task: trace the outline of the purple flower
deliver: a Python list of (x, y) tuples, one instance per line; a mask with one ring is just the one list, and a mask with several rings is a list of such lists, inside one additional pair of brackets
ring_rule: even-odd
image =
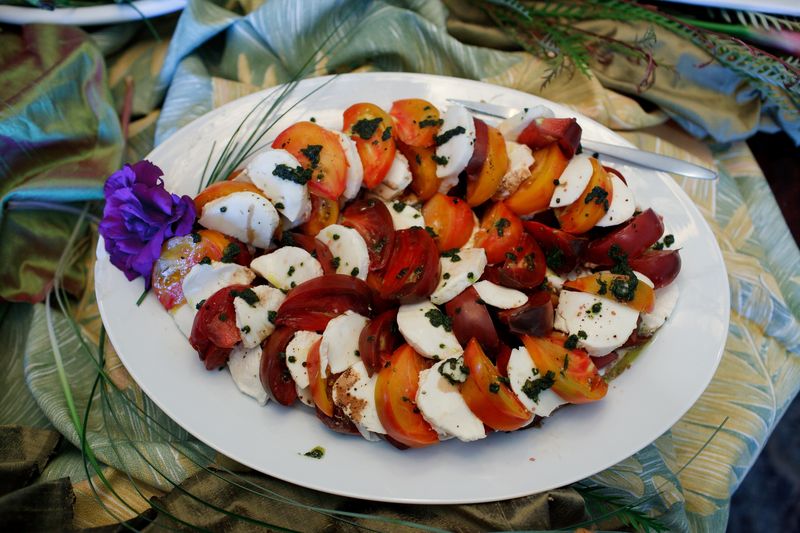
[(99, 228), (112, 264), (121, 270), (130, 281), (142, 275), (146, 289), (150, 289), (153, 264), (160, 255), (163, 242), (170, 237), (186, 235), (192, 230), (196, 215), (193, 200), (188, 196), (179, 197), (166, 191), (161, 177), (163, 173), (160, 168), (146, 160), (130, 165), (126, 165), (107, 179), (104, 188), (105, 204), (103, 216)]

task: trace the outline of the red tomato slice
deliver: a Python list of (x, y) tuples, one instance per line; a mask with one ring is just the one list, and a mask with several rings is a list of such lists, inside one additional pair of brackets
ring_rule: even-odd
[(391, 309), (382, 313), (372, 320), (362, 329), (359, 340), (359, 354), (370, 376), (379, 371), (390, 358), (392, 353), (402, 340), (398, 334), (396, 323), (397, 309)]
[[(499, 130), (487, 125), (486, 144), (486, 155), (478, 172), (472, 173), (468, 172), (467, 192), (465, 198), (469, 206), (477, 206), (490, 199), (500, 187), (509, 165), (509, 160), (504, 137)], [(475, 145), (478, 146), (478, 140)]]
[(497, 202), (486, 211), (481, 220), (480, 229), (477, 233), (475, 239), (476, 246), (485, 248), (488, 263), (492, 264), (504, 261), (507, 253), (512, 253), (522, 237), (523, 229), (521, 220), (502, 202)]
[(436, 244), (426, 230), (418, 227), (414, 227), (396, 231), (392, 253), (383, 275), (383, 281), (380, 291), (380, 296), (385, 299), (404, 300), (408, 298), (422, 298), (430, 296), (438, 283), (439, 275), (439, 254)]
[[(331, 391), (327, 383), (327, 378), (322, 375), (322, 371), (320, 363), (320, 355), (319, 350), (321, 343), (321, 339), (319, 339), (312, 346), (307, 357), (306, 364), (306, 368), (309, 378), (309, 385), (312, 397), (317, 408), (319, 410), (328, 417), (332, 417), (334, 413), (334, 403), (332, 397)], [(329, 369), (325, 369), (326, 377), (329, 373)]]
[(434, 238), (440, 251), (445, 251), (461, 247), (468, 241), (474, 226), (474, 220), (472, 210), (466, 202), (459, 198), (437, 193), (425, 203), (422, 209), (422, 213), (426, 224), (433, 229), (436, 236)]
[(508, 387), (502, 382), (500, 373), (485, 354), (476, 340), (472, 339), (469, 343), (464, 353), (464, 362), (469, 369), (466, 381), (461, 385), (461, 394), (470, 409), (484, 424), (497, 431), (513, 431), (525, 425), (531, 419), (531, 414)]
[(393, 353), (390, 360), (379, 372), (375, 388), (375, 399), (379, 418), (389, 437), (408, 447), (417, 448), (437, 444), (439, 440), (437, 434), (419, 412), (416, 406), (415, 400), (418, 389), (419, 373), (429, 367), (428, 361), (415, 352), (409, 345), (403, 345)]
[(278, 310), (276, 321), (276, 325), (289, 327), (296, 330), (323, 331), (330, 320), (346, 311), (350, 310), (365, 316), (369, 315), (371, 304), (371, 290), (364, 281), (352, 276), (337, 274), (330, 274), (314, 278), (302, 283), (290, 291)]
[(355, 229), (364, 238), (369, 254), (371, 271), (382, 270), (386, 265), (391, 254), (394, 236), (393, 223), (391, 216), (385, 204), (373, 198), (354, 201), (343, 211), (341, 224)]
[[(200, 308), (195, 318), (190, 336), (190, 344), (197, 351), (209, 370), (220, 367), (225, 364), (229, 352), (241, 339), (240, 331), (236, 325), (235, 311), (233, 303), (234, 297), (230, 292), (243, 290), (249, 287), (245, 285), (234, 285), (219, 290), (206, 300)], [(209, 352), (221, 357), (208, 358)], [(220, 361), (223, 350), (227, 350), (223, 359)]]
[(589, 262), (604, 266), (609, 266), (615, 264), (610, 255), (611, 248), (615, 245), (631, 259), (637, 257), (659, 240), (664, 232), (664, 226), (660, 217), (651, 208), (632, 218), (628, 223), (605, 236), (589, 243), (584, 254), (584, 259)]
[(553, 305), (550, 293), (542, 290), (531, 293), (526, 303), (516, 308), (499, 311), (497, 315), (500, 321), (507, 325), (511, 332), (520, 335), (543, 336), (547, 335), (553, 330), (554, 314)]
[(333, 255), (325, 244), (313, 237), (299, 233), (283, 232), (280, 242), (282, 246), (293, 246), (302, 248), (318, 260), (323, 270), (324, 274), (336, 274), (336, 269), (333, 265)]
[(608, 385), (599, 373), (591, 359), (585, 351), (580, 349), (568, 349), (563, 346), (567, 337), (560, 333), (553, 332), (547, 337), (522, 336), (522, 341), (539, 371), (539, 376), (545, 376), (551, 373), (554, 380), (552, 390), (571, 403), (589, 403), (603, 398), (607, 394)]
[(553, 143), (557, 143), (559, 147), (567, 158), (571, 158), (579, 147), (582, 131), (575, 118), (546, 118), (535, 120), (520, 133), (517, 142), (528, 145), (533, 150), (541, 149)]
[(285, 355), (286, 348), (296, 332), (290, 328), (280, 327), (273, 331), (263, 348), (259, 375), (262, 385), (274, 400), (283, 405), (288, 406), (294, 403), (297, 398), (296, 387), (286, 364)]
[(396, 146), (392, 136), (393, 122), (391, 116), (374, 104), (368, 103), (357, 103), (345, 110), (343, 116), (343, 131), (355, 141), (364, 170), (363, 185), (370, 189), (375, 187), (382, 182), (391, 167), (396, 151)]
[(669, 285), (677, 276), (681, 268), (681, 259), (678, 250), (650, 250), (635, 258), (628, 261), (633, 270), (645, 275), (653, 282), (656, 289)]
[(413, 98), (398, 100), (394, 102), (390, 111), (395, 127), (393, 132), (397, 139), (409, 146), (424, 147), (434, 146), (434, 137), (439, 131), (442, 122), (438, 109), (426, 100)]
[(295, 157), (304, 169), (311, 169), (311, 177), (307, 184), (310, 191), (315, 194), (333, 201), (337, 200), (344, 190), (345, 186), (348, 165), (344, 151), (336, 134), (312, 122), (298, 122), (283, 131), (273, 142), (272, 147), (285, 149)]
[(478, 294), (474, 287), (470, 287), (445, 304), (445, 309), (447, 314), (452, 320), (453, 331), (460, 344), (465, 345), (474, 337), (486, 351), (493, 353), (498, 349), (500, 341), (490, 315), (485, 305), (481, 302)]
[(578, 263), (579, 258), (586, 243), (586, 239), (577, 237), (558, 229), (550, 227), (537, 221), (523, 221), (524, 228), (533, 236), (545, 255), (547, 266), (556, 273), (566, 274), (574, 270)]
[(300, 226), (300, 231), (307, 235), (314, 237), (324, 228), (328, 226), (336, 223), (339, 217), (339, 206), (337, 201), (333, 201), (324, 197), (310, 194), (311, 204), (311, 212), (308, 220)]
[(440, 181), (436, 174), (437, 165), (433, 158), (435, 155), (435, 147), (414, 147), (398, 142), (397, 147), (406, 158), (409, 164), (409, 169), (412, 175), (412, 182), (410, 186), (413, 191), (421, 201), (426, 201), (438, 192), (439, 182)]
[(506, 253), (506, 260), (500, 268), (498, 274), (501, 284), (507, 287), (524, 290), (533, 289), (539, 286), (544, 281), (546, 273), (546, 263), (544, 253), (530, 234), (524, 233), (517, 245), (512, 251)]
[(497, 355), (495, 365), (500, 375), (504, 377), (508, 377), (508, 362), (509, 362), (512, 350), (507, 344), (501, 343)]

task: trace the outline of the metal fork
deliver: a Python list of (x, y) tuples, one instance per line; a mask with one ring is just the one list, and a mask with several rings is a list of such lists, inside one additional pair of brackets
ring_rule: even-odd
[[(592, 140), (581, 137), (581, 144), (584, 150), (605, 155), (636, 166), (680, 175), (695, 179), (712, 180), (717, 179), (717, 173), (710, 169), (675, 158), (638, 149), (625, 147)], [(475, 113), (501, 119), (509, 118), (518, 112), (516, 109), (489, 103), (455, 99), (447, 99), (451, 102), (461, 105)]]

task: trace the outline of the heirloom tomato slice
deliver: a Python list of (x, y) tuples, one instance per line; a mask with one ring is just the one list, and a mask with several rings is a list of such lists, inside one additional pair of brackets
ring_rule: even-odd
[(382, 182), (390, 169), (396, 153), (396, 146), (393, 137), (393, 121), (390, 115), (374, 104), (368, 103), (357, 103), (345, 110), (343, 116), (343, 131), (355, 141), (364, 171), (363, 183), (365, 187), (372, 189)]
[(422, 212), (425, 222), (433, 231), (435, 235), (434, 239), (440, 251), (444, 251), (459, 248), (467, 242), (473, 230), (474, 222), (472, 210), (466, 202), (459, 198), (437, 193), (423, 205)]
[(440, 179), (436, 176), (437, 165), (433, 158), (435, 155), (435, 147), (414, 147), (398, 142), (398, 148), (408, 161), (410, 171), (412, 175), (412, 182), (410, 186), (413, 191), (421, 201), (426, 201), (438, 192)]
[(475, 288), (470, 286), (460, 294), (445, 304), (445, 311), (452, 321), (452, 329), (460, 344), (464, 345), (474, 338), (479, 342), (484, 349), (492, 353), (499, 347), (500, 341), (492, 319), (485, 305), (481, 300)]
[(241, 339), (241, 335), (236, 323), (233, 292), (245, 290), (250, 286), (244, 285), (233, 285), (219, 290), (203, 302), (195, 317), (189, 341), (192, 346), (199, 354), (208, 370), (222, 367), (227, 361), (230, 351)]
[(577, 265), (581, 253), (586, 243), (586, 239), (577, 237), (558, 229), (550, 227), (537, 221), (524, 221), (523, 226), (537, 242), (545, 254), (547, 265), (550, 269), (559, 274), (566, 274), (574, 270)]
[(401, 338), (396, 325), (397, 309), (389, 309), (372, 320), (362, 329), (359, 339), (359, 355), (365, 366), (370, 377), (382, 368), (400, 342)]
[(497, 202), (486, 211), (481, 219), (480, 228), (475, 237), (475, 245), (485, 249), (488, 263), (493, 264), (505, 261), (507, 253), (514, 253), (523, 233), (522, 221), (502, 202)]
[(314, 237), (324, 228), (337, 222), (339, 217), (339, 206), (337, 202), (318, 195), (310, 194), (311, 206), (311, 212), (308, 220), (300, 226), (300, 231), (305, 234)]
[(423, 417), (416, 406), (415, 400), (419, 383), (419, 373), (431, 365), (407, 344), (397, 349), (378, 374), (375, 389), (376, 406), (379, 418), (389, 437), (408, 447), (417, 448), (437, 444), (439, 441), (437, 433)]
[(563, 231), (573, 234), (580, 234), (585, 233), (594, 227), (597, 222), (606, 214), (613, 197), (612, 183), (606, 171), (595, 158), (590, 158), (593, 169), (593, 173), (584, 191), (576, 201), (565, 207), (555, 209), (555, 215)]
[(262, 350), (262, 355), (259, 373), (260, 380), (264, 388), (274, 400), (283, 405), (288, 406), (292, 405), (297, 398), (296, 388), (286, 363), (286, 348), (296, 331), (285, 327), (279, 327), (269, 336)]
[(514, 249), (506, 254), (506, 259), (498, 271), (498, 277), (502, 286), (523, 290), (529, 290), (537, 287), (545, 280), (546, 269), (545, 255), (534, 239), (527, 233), (523, 233), (522, 237)]
[(507, 207), (520, 216), (537, 213), (548, 209), (550, 202), (555, 190), (557, 181), (570, 161), (556, 145), (552, 144), (548, 147), (537, 150), (533, 153), (535, 160), (531, 172), (531, 177), (525, 180), (519, 187), (506, 201)]
[(371, 288), (362, 280), (353, 276), (338, 274), (328, 274), (311, 279), (300, 284), (290, 291), (278, 310), (275, 323), (279, 326), (286, 326), (296, 330), (323, 331), (331, 319), (349, 310), (365, 316), (369, 316), (371, 304)]
[(390, 111), (394, 124), (394, 135), (400, 141), (409, 146), (422, 147), (430, 147), (434, 145), (434, 136), (438, 133), (442, 123), (438, 109), (425, 99), (412, 98), (398, 100), (394, 102)]
[(383, 299), (404, 300), (410, 298), (422, 298), (430, 296), (435, 289), (439, 279), (439, 252), (434, 241), (425, 229), (418, 227), (395, 231), (393, 250), (386, 268), (383, 273), (380, 295)]
[(286, 150), (296, 158), (303, 168), (311, 171), (311, 176), (307, 183), (309, 191), (314, 194), (335, 202), (344, 191), (348, 165), (344, 151), (336, 134), (314, 123), (305, 121), (296, 123), (282, 132), (273, 142), (272, 147)]
[(614, 259), (611, 252), (613, 247), (617, 248), (619, 252), (626, 254), (629, 259), (636, 258), (651, 246), (658, 241), (664, 232), (664, 226), (660, 217), (652, 209), (648, 209), (629, 220), (626, 224), (616, 229), (602, 238), (592, 241), (588, 244), (584, 253), (584, 260), (600, 265), (609, 266), (614, 264)]
[(370, 262), (370, 271), (380, 270), (385, 267), (391, 254), (394, 236), (393, 222), (386, 204), (373, 198), (369, 198), (355, 201), (347, 206), (342, 214), (342, 225), (355, 229), (363, 238), (367, 246)]
[(677, 276), (681, 268), (681, 259), (678, 250), (650, 250), (635, 258), (629, 260), (629, 264), (632, 269), (646, 276), (653, 282), (656, 289), (661, 288), (671, 283)]
[[(615, 300), (640, 312), (648, 313), (653, 310), (655, 299), (654, 290), (648, 285), (640, 281), (631, 296), (627, 287), (628, 281), (628, 276), (609, 272), (600, 272), (563, 282), (564, 288), (573, 289)], [(620, 294), (614, 287), (619, 284), (623, 284), (623, 290)]]
[(477, 174), (468, 174), (467, 190), (465, 199), (470, 206), (477, 206), (490, 199), (499, 188), (509, 165), (509, 160), (503, 135), (499, 130), (487, 125), (486, 156)]
[(309, 385), (314, 403), (319, 410), (329, 417), (332, 417), (334, 412), (334, 404), (330, 388), (327, 385), (327, 378), (330, 370), (321, 368), (320, 351), (321, 339), (318, 339), (312, 346), (307, 357), (306, 368), (309, 379)]
[(317, 259), (321, 266), (324, 274), (336, 274), (336, 268), (334, 267), (333, 256), (328, 247), (322, 242), (314, 237), (300, 233), (284, 232), (281, 237), (280, 242), (282, 246), (295, 246), (303, 249)]

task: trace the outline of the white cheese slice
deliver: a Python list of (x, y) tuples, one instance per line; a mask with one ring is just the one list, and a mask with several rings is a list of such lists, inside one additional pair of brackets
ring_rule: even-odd
[(435, 364), (430, 368), (419, 373), (419, 385), (415, 401), (423, 417), (439, 435), (441, 439), (455, 437), (462, 441), (467, 442), (478, 440), (487, 436), (483, 423), (471, 411), (460, 393), (459, 388), (439, 372), (440, 366), (451, 363), (449, 359)]
[(470, 112), (463, 106), (456, 104), (451, 104), (443, 116), (443, 122), (440, 128), (439, 135), (444, 135), (458, 128), (463, 128), (464, 132), (453, 136), (436, 148), (436, 156), (444, 161), (443, 165), (437, 162), (437, 177), (441, 178), (439, 191), (445, 193), (458, 182), (458, 176), (466, 167), (472, 157), (476, 135), (474, 120)]
[(315, 237), (328, 247), (335, 261), (339, 262), (336, 272), (340, 274), (350, 275), (365, 280), (369, 271), (369, 256), (367, 246), (363, 238), (356, 230), (338, 224), (334, 224), (323, 228)]
[(510, 385), (512, 390), (527, 409), (536, 415), (547, 418), (557, 407), (569, 403), (551, 389), (547, 389), (539, 393), (537, 401), (535, 401), (523, 392), (523, 388), (528, 379), (535, 380), (542, 377), (536, 368), (534, 361), (525, 347), (519, 347), (512, 350), (507, 366)]
[(397, 322), (400, 332), (407, 342), (421, 355), (428, 358), (434, 358), (445, 359), (459, 356), (464, 352), (453, 331), (446, 331), (443, 325), (434, 326), (431, 322), (431, 317), (447, 316), (428, 300), (426, 301), (402, 305), (398, 311)]
[(377, 379), (377, 373), (370, 377), (363, 362), (359, 360), (341, 374), (332, 387), (332, 395), (334, 403), (341, 407), (347, 417), (357, 426), (364, 436), (370, 440), (369, 433), (385, 434), (386, 431), (381, 423), (378, 415), (375, 397), (375, 387)]
[(396, 231), (413, 227), (424, 227), (424, 219), (420, 210), (407, 203), (398, 201), (390, 201), (385, 203), (393, 221), (393, 226)]
[(531, 149), (525, 145), (510, 141), (506, 141), (506, 149), (509, 161), (508, 168), (502, 179), (500, 186), (493, 197), (496, 200), (502, 200), (508, 197), (515, 192), (524, 181), (531, 177), (530, 167), (534, 164), (534, 158)]
[(181, 332), (187, 339), (190, 337), (195, 317), (197, 313), (197, 309), (187, 303), (183, 303), (172, 308), (169, 312), (172, 315), (173, 319)]
[(255, 273), (248, 268), (234, 263), (225, 263), (213, 261), (209, 264), (197, 264), (192, 267), (184, 279), (182, 285), (184, 295), (189, 305), (194, 308), (202, 301), (208, 298), (221, 289), (233, 285), (249, 285), (255, 278)]
[[(444, 304), (457, 296), (471, 285), (479, 280), (487, 264), (486, 254), (484, 248), (470, 248), (457, 251), (456, 257), (440, 257), (440, 278), (438, 284), (430, 298), (431, 302), (438, 305)], [(454, 261), (457, 257), (460, 260)]]
[(291, 169), (295, 169), (301, 166), (295, 157), (286, 150), (278, 149), (267, 149), (257, 154), (247, 166), (245, 171), (253, 184), (263, 191), (280, 213), (287, 218), (293, 227), (307, 220), (311, 212), (311, 204), (307, 186), (280, 177), (274, 173), (278, 165), (283, 165)]
[[(563, 290), (559, 296), (559, 303), (555, 313), (554, 328), (570, 335), (579, 335), (578, 347), (585, 349), (591, 356), (603, 356), (623, 345), (637, 326), (639, 314), (636, 310), (612, 300), (581, 292)], [(590, 310), (595, 303), (601, 303), (600, 311), (595, 313)], [(584, 332), (587, 338), (583, 339), (579, 332)]]
[(502, 309), (510, 309), (518, 307), (526, 303), (528, 299), (527, 295), (521, 291), (500, 286), (488, 280), (483, 280), (475, 284), (474, 287), (481, 299), (487, 304), (494, 307)]
[(306, 365), (310, 351), (313, 346), (322, 336), (315, 332), (302, 330), (296, 332), (286, 347), (286, 361), (287, 367), (297, 387), (304, 389), (309, 387), (309, 378)]
[(295, 383), (296, 392), (299, 400), (305, 405), (313, 408), (315, 405), (310, 388), (311, 387), (301, 388)]
[(344, 152), (348, 167), (343, 197), (347, 200), (355, 198), (358, 194), (362, 184), (364, 172), (362, 162), (358, 153), (356, 143), (347, 135), (338, 131), (333, 131), (339, 139), (340, 144)]
[(323, 275), (323, 270), (319, 262), (305, 250), (298, 247), (284, 246), (268, 254), (257, 257), (250, 263), (250, 268), (264, 278), (272, 285), (282, 290), (287, 291), (304, 282)]
[(565, 279), (554, 272), (548, 267), (546, 270), (546, 279), (549, 284), (554, 288), (558, 290), (561, 290), (565, 281)]
[(655, 290), (655, 300), (654, 309), (649, 313), (642, 313), (638, 332), (644, 336), (650, 336), (664, 324), (674, 309), (679, 296), (678, 284), (674, 282), (666, 286)]
[(241, 297), (235, 297), (233, 302), (236, 316), (236, 324), (240, 331), (243, 345), (248, 348), (257, 346), (274, 331), (275, 325), (269, 319), (270, 313), (276, 313), (286, 296), (280, 290), (264, 285), (251, 288), (259, 300), (254, 305), (250, 305)]
[(559, 183), (556, 187), (550, 202), (550, 207), (564, 207), (576, 202), (586, 188), (593, 173), (593, 167), (589, 156), (582, 154), (577, 154), (570, 160), (562, 174), (558, 179)]
[(633, 217), (636, 207), (633, 194), (631, 190), (619, 177), (612, 173), (609, 173), (612, 185), (612, 199), (609, 205), (609, 209), (601, 219), (596, 224), (596, 226), (603, 227), (611, 226), (620, 224), (628, 220)]
[(360, 361), (359, 352), (359, 339), (362, 329), (368, 324), (368, 319), (352, 311), (348, 311), (329, 321), (324, 331), (320, 348), (320, 355), (326, 358), (333, 374), (342, 372), (354, 364)]
[(396, 198), (402, 195), (407, 186), (411, 184), (413, 178), (409, 166), (407, 158), (399, 151), (396, 151), (394, 159), (385, 178), (378, 186), (373, 189), (373, 192), (381, 198), (388, 201)]
[(554, 114), (549, 108), (538, 105), (528, 108), (524, 108), (523, 110), (499, 123), (497, 127), (506, 139), (510, 141), (516, 141), (520, 134), (535, 120), (539, 118), (553, 118)]
[(260, 346), (249, 348), (242, 345), (236, 345), (231, 352), (227, 365), (234, 382), (241, 392), (252, 397), (261, 405), (265, 405), (268, 400), (268, 395), (261, 382), (260, 377), (260, 364), (262, 356), (262, 350)]
[(267, 248), (278, 225), (280, 219), (277, 211), (270, 201), (262, 195), (247, 191), (239, 191), (211, 201), (204, 205), (198, 221), (204, 227), (215, 230), (258, 248)]

